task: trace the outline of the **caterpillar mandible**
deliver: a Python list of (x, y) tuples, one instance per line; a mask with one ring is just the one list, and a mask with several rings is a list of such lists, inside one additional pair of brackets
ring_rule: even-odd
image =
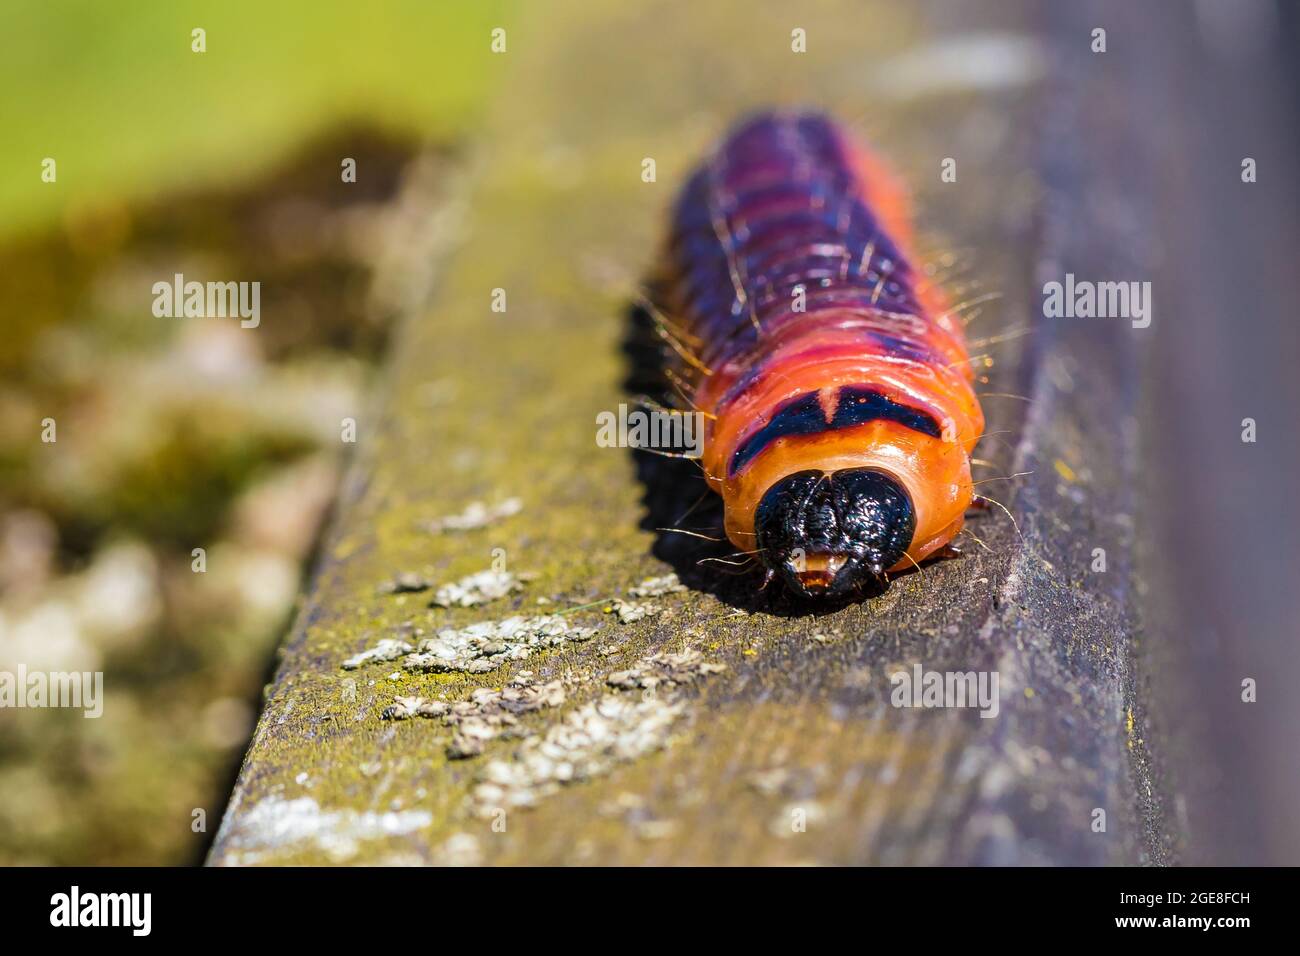
[(918, 274), (908, 259), (912, 239), (903, 192), (878, 160), (825, 115), (768, 112), (741, 124), (691, 176), (678, 198), (654, 287), (660, 331), (681, 359), (678, 381), (706, 422), (701, 462), (708, 484), (723, 499), (725, 534), (741, 552), (759, 555), (769, 580), (778, 575), (800, 596), (851, 596), (940, 551), (959, 532), (973, 497), (970, 457), (985, 425), (960, 323), (948, 312), (942, 293)]

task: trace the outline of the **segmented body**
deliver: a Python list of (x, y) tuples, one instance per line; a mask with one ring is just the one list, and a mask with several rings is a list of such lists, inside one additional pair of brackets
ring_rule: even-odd
[(873, 466), (895, 475), (909, 491), (917, 513), (917, 530), (907, 557), (918, 562), (957, 534), (972, 497), (969, 458), (984, 426), (961, 328), (936, 288), (922, 281), (909, 257), (910, 234), (903, 195), (880, 164), (823, 115), (768, 113), (740, 126), (691, 177), (676, 206), (660, 282), (660, 301), (688, 361), (682, 368), (695, 407), (707, 416), (703, 464), (709, 483), (726, 501), (726, 533), (742, 551), (754, 548), (754, 509), (765, 490), (782, 477), (801, 470)]

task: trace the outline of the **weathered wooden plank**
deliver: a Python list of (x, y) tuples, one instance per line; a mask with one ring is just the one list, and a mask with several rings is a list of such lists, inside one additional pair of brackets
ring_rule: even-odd
[[(1003, 296), (974, 336), (1038, 324), (1039, 284), (1069, 247), (1063, 203), (1070, 187), (1061, 151), (1087, 132), (1043, 125), (1038, 81), (1047, 43), (1017, 4), (970, 22), (923, 22), (901, 6), (835, 2), (793, 16), (778, 4), (749, 10), (558, 3), (508, 25), (507, 76), (484, 142), (463, 245), (452, 256), (432, 303), (405, 324), (381, 410), (360, 417), (362, 449), (333, 534), (286, 650), (212, 855), (214, 864), (331, 862), (1094, 863), (1161, 858), (1160, 812), (1147, 797), (1143, 740), (1135, 730), (1127, 563), (1131, 536), (1130, 433), (1128, 338), (1116, 325), (1049, 323), (1022, 357), (1017, 339), (1000, 348), (987, 390), (1031, 399), (988, 398), (990, 477), (1032, 470), (1030, 478), (986, 486), (1019, 517), (1020, 533), (996, 510), (972, 524), (984, 546), (899, 580), (883, 598), (820, 615), (793, 612), (699, 558), (718, 553), (705, 541), (653, 531), (677, 520), (702, 491), (690, 470), (595, 446), (595, 414), (619, 406), (627, 306), (680, 175), (739, 110), (774, 103), (814, 103), (859, 123), (920, 191), (925, 226), (942, 228), (939, 247), (971, 249), (977, 275)], [(590, 766), (590, 778), (539, 796), (531, 810), (507, 806), (535, 776), (538, 741), (494, 738), (478, 758), (448, 759), (449, 729), (436, 719), (381, 720), (399, 696), (454, 701), (507, 682), (521, 670), (564, 683), (565, 703), (519, 716), (518, 731), (539, 738), (606, 696), (621, 702), (605, 721), (632, 759)], [(485, 674), (411, 675), (395, 662), (342, 671), (340, 663), (408, 623), (429, 630), (558, 609), (599, 634)], [(918, 665), (928, 671), (997, 672), (1000, 711), (895, 708), (889, 674)], [(446, 582), (488, 567), (499, 547), (510, 570), (533, 573), (521, 592), (482, 607), (429, 610), (426, 594), (381, 594), (378, 586), (404, 571)], [(658, 651), (689, 652), (726, 669), (648, 691), (611, 689), (606, 678)], [(673, 568), (689, 588), (649, 599), (658, 613), (626, 624), (603, 612), (606, 600)], [(516, 496), (524, 510), (483, 529), (434, 535), (420, 528), (432, 518)], [(958, 157), (958, 183), (939, 184), (940, 160)], [(1089, 571), (1097, 546), (1107, 548), (1110, 574)], [(807, 30), (808, 54), (791, 53), (792, 28)], [(657, 160), (657, 183), (641, 181), (643, 158)], [(490, 311), (493, 289), (506, 290), (506, 312)], [(1107, 831), (1093, 832), (1094, 809), (1107, 810)], [(708, 503), (685, 526), (707, 525)], [(495, 772), (500, 791), (475, 790)]]

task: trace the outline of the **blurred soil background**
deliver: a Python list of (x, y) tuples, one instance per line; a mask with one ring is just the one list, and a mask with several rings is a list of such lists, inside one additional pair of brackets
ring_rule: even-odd
[[(412, 234), (432, 222), (490, 86), (488, 32), (504, 3), (267, 4), (239, 1), (217, 4), (7, 3), (0, 11), (0, 108), (6, 139), (0, 165), (0, 669), (106, 672), (103, 718), (86, 720), (78, 710), (0, 709), (0, 864), (170, 864), (198, 862), (211, 838), (259, 708), (261, 693), (345, 460), (339, 421), (356, 414), (402, 302), (374, 282)], [(262, 313), (277, 316), (253, 334), (234, 319), (154, 318), (151, 285), (176, 273), (189, 279), (262, 282)], [(341, 182), (342, 158), (357, 160), (357, 183)], [(206, 29), (206, 53), (191, 52), (191, 29)], [(57, 160), (57, 182), (41, 182), (43, 158)], [(57, 442), (40, 441), (46, 418), (57, 421)], [(194, 548), (206, 550), (204, 574), (192, 570)]]

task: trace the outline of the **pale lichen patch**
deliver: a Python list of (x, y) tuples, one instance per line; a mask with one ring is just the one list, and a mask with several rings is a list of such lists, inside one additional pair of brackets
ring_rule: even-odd
[(383, 710), (381, 714), (381, 719), (390, 720), (403, 720), (418, 716), (423, 717), (436, 717), (445, 715), (448, 711), (449, 705), (442, 701), (429, 701), (420, 696), (406, 696), (397, 698), (393, 704)]
[(460, 759), (481, 755), (487, 742), (503, 734), (514, 732), (520, 716), (539, 710), (563, 705), (567, 695), (563, 681), (558, 680), (536, 685), (525, 671), (502, 690), (481, 688), (472, 693), (469, 700), (453, 704), (443, 721), (456, 729), (447, 751), (449, 759)]
[(277, 796), (268, 796), (240, 815), (226, 838), (229, 856), (226, 862), (254, 864), (266, 855), (280, 852), (297, 844), (311, 844), (335, 862), (343, 862), (354, 856), (366, 841), (407, 834), (421, 830), (433, 824), (432, 814), (426, 811), (410, 810), (380, 812), (324, 809), (311, 797), (287, 799)]
[(684, 715), (685, 705), (681, 702), (670, 703), (654, 697), (638, 700), (616, 695), (607, 695), (572, 712), (543, 734), (527, 737), (511, 759), (495, 759), (485, 766), (469, 800), (472, 811), (479, 816), (490, 817), (504, 809), (529, 807), (562, 786), (606, 774), (616, 766), (660, 750), (667, 744), (675, 723)]
[(455, 582), (442, 585), (435, 593), (431, 601), (431, 606), (444, 607), (471, 607), (497, 600), (522, 589), (525, 578), (508, 571), (488, 569), (467, 576)]
[[(598, 632), (597, 628), (576, 626), (560, 615), (536, 616), (514, 616), (496, 621), (481, 621), (459, 629), (445, 628), (413, 645), (404, 638), (385, 638), (371, 648), (346, 659), (342, 665), (345, 669), (354, 669), (369, 663), (384, 663), (402, 659), (405, 671), (431, 673), (487, 673), (507, 663), (525, 659), (540, 651), (589, 640)], [(418, 638), (424, 631), (404, 624), (398, 631), (407, 637)], [(399, 706), (391, 715), (398, 719), (407, 716)], [(398, 672), (392, 679), (400, 680), (403, 676)]]
[(442, 719), (444, 724), (455, 730), (447, 749), (449, 759), (463, 759), (481, 754), (487, 742), (505, 734), (516, 732), (519, 717), (538, 710), (557, 707), (563, 704), (567, 694), (564, 680), (556, 680), (540, 684), (536, 683), (531, 671), (522, 671), (504, 688), (478, 688), (471, 693), (469, 699), (452, 703), (441, 701), (427, 701), (421, 697), (400, 697), (382, 712), (381, 718), (391, 720), (403, 720), (418, 716)]
[(629, 669), (612, 673), (607, 678), (608, 685), (621, 689), (653, 689), (660, 686), (671, 687), (692, 682), (702, 677), (725, 671), (726, 665), (705, 661), (698, 650), (688, 649), (679, 653), (661, 652), (645, 658)]
[(662, 576), (646, 578), (638, 585), (628, 590), (629, 597), (638, 598), (656, 597), (671, 593), (681, 592), (686, 590), (685, 586), (680, 581), (676, 573), (671, 572)]
[(345, 660), (341, 666), (347, 670), (356, 669), (368, 663), (385, 662), (392, 661), (411, 653), (415, 649), (411, 644), (403, 640), (390, 638), (381, 640), (373, 647), (359, 653)]
[(606, 609), (606, 613), (615, 613), (621, 623), (626, 624), (635, 622), (647, 617), (661, 613), (662, 609), (647, 602), (635, 602), (616, 599)]
[(487, 505), (480, 501), (471, 502), (461, 513), (434, 519), (427, 524), (428, 530), (437, 534), (448, 532), (459, 532), (479, 529), (520, 513), (523, 507), (522, 499), (512, 496), (494, 505)]
[(462, 671), (472, 673), (486, 673), (508, 662), (523, 660), (542, 650), (556, 648), (565, 644), (590, 640), (597, 632), (596, 628), (574, 626), (557, 614), (531, 617), (515, 616), (498, 621), (479, 622), (460, 629), (445, 629), (419, 642), (418, 651), (406, 658), (404, 665), (408, 670), (430, 672)]

